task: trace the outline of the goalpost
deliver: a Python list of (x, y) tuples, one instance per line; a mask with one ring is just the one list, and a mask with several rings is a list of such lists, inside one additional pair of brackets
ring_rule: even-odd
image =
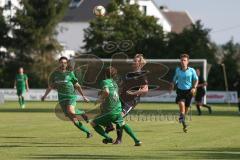
[[(84, 55), (79, 57), (75, 57), (73, 60), (75, 71), (76, 76), (82, 77), (84, 73), (84, 79), (85, 80), (81, 79), (83, 86), (87, 86), (92, 91), (99, 86), (98, 81), (104, 78), (103, 72), (103, 68), (110, 65), (114, 67), (118, 70), (119, 75), (122, 76), (131, 71), (132, 65), (132, 59), (127, 58), (127, 55), (121, 54), (117, 54), (111, 58), (113, 59), (101, 59), (96, 56), (92, 55)], [(147, 64), (143, 67), (143, 71), (144, 70), (150, 71), (147, 76), (149, 83), (150, 92), (145, 96), (146, 98), (142, 98), (144, 101), (147, 97), (150, 102), (152, 98), (154, 102), (161, 102), (161, 100), (158, 100), (156, 95), (165, 95), (169, 94), (169, 87), (174, 75), (176, 67), (180, 66), (180, 59), (147, 59)], [(199, 68), (205, 81), (207, 79), (207, 59), (189, 59), (189, 66), (195, 68)], [(96, 97), (93, 95), (96, 92), (88, 92), (93, 94), (88, 96)], [(206, 103), (206, 95), (204, 98), (204, 103)]]

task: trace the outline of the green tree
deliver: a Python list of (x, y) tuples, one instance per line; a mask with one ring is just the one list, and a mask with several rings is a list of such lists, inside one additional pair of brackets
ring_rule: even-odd
[(226, 43), (226, 44), (218, 46), (219, 48), (218, 54), (220, 58), (220, 60), (218, 64), (213, 65), (210, 71), (209, 76), (209, 86), (208, 88), (212, 90), (225, 90), (224, 74), (223, 69), (224, 68), (223, 65), (224, 64), (226, 70), (226, 74), (228, 83), (229, 90), (234, 90), (234, 88), (233, 84), (238, 76), (240, 76), (240, 63), (239, 65), (240, 57), (240, 44), (232, 42), (234, 41), (232, 40), (231, 40)]
[(130, 5), (126, 4), (122, 6), (119, 1), (111, 1), (110, 5), (107, 8), (108, 14), (102, 17), (98, 17), (90, 22), (90, 26), (85, 31), (84, 40), (87, 44), (83, 47), (88, 53), (92, 53), (99, 56), (103, 58), (109, 58), (113, 54), (104, 53), (102, 47), (107, 41), (111, 41), (118, 42), (122, 40), (129, 40), (134, 43), (132, 49), (125, 52), (131, 57), (138, 52), (142, 53), (148, 58), (158, 58), (164, 51), (165, 44), (164, 39), (164, 34), (161, 26), (157, 24), (157, 19), (151, 16), (147, 16), (140, 12), (138, 5)]
[(169, 39), (168, 42), (167, 51), (164, 57), (165, 58), (179, 58), (180, 54), (184, 53), (184, 52), (189, 54), (191, 58), (196, 59), (203, 58), (208, 60), (208, 63), (213, 63), (215, 62), (215, 58), (214, 53), (216, 52), (216, 48), (212, 43), (209, 37), (209, 35), (210, 29), (206, 29), (201, 23), (201, 21), (197, 21), (194, 25), (193, 23), (190, 28), (188, 28), (184, 29), (182, 33), (179, 34), (175, 33), (171, 33), (168, 35)]
[(62, 18), (68, 6), (68, 0), (43, 0), (39, 1), (25, 0), (21, 1), (22, 8), (17, 10), (16, 14), (11, 20), (12, 26), (13, 24), (12, 31), (13, 35), (12, 44), (12, 48), (16, 56), (15, 61), (19, 64), (15, 66), (14, 70), (16, 70), (18, 66), (24, 66), (31, 74), (30, 78), (35, 80), (29, 82), (32, 82), (31, 87), (39, 87), (43, 86), (47, 83), (48, 75), (52, 68), (52, 64), (55, 55), (61, 48), (55, 37), (56, 32), (55, 29), (58, 23)]

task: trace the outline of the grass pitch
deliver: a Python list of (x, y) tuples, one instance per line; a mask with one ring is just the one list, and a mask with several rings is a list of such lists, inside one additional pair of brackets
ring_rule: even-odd
[[(80, 159), (240, 159), (240, 116), (237, 112), (237, 106), (219, 105), (212, 105), (213, 109), (213, 114), (209, 115), (205, 109), (202, 116), (197, 116), (194, 105), (192, 109), (192, 115), (187, 118), (190, 125), (188, 133), (183, 133), (181, 125), (176, 121), (178, 110), (176, 104), (168, 104), (146, 103), (139, 104), (132, 115), (126, 121), (132, 128), (143, 143), (142, 147), (135, 147), (133, 141), (124, 132), (123, 139), (123, 143), (119, 145), (102, 144), (102, 138), (91, 128), (89, 124), (84, 123), (94, 134), (93, 138), (89, 139), (73, 125), (68, 121), (64, 121), (57, 118), (54, 112), (54, 108), (57, 102), (26, 102), (26, 109), (20, 109), (17, 102), (7, 102), (4, 104), (0, 105), (0, 159)], [(83, 103), (83, 108), (91, 108), (93, 104), (87, 104)], [(110, 133), (114, 139), (116, 136), (116, 132)]]

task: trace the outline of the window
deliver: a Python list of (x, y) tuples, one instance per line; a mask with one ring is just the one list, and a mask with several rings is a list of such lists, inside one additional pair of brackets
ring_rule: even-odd
[(142, 6), (142, 11), (145, 16), (147, 12), (147, 6)]

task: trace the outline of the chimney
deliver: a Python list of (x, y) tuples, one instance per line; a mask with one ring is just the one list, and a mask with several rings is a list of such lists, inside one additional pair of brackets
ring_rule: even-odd
[(168, 7), (166, 5), (162, 5), (160, 6), (159, 7), (160, 11), (167, 12), (169, 11)]

